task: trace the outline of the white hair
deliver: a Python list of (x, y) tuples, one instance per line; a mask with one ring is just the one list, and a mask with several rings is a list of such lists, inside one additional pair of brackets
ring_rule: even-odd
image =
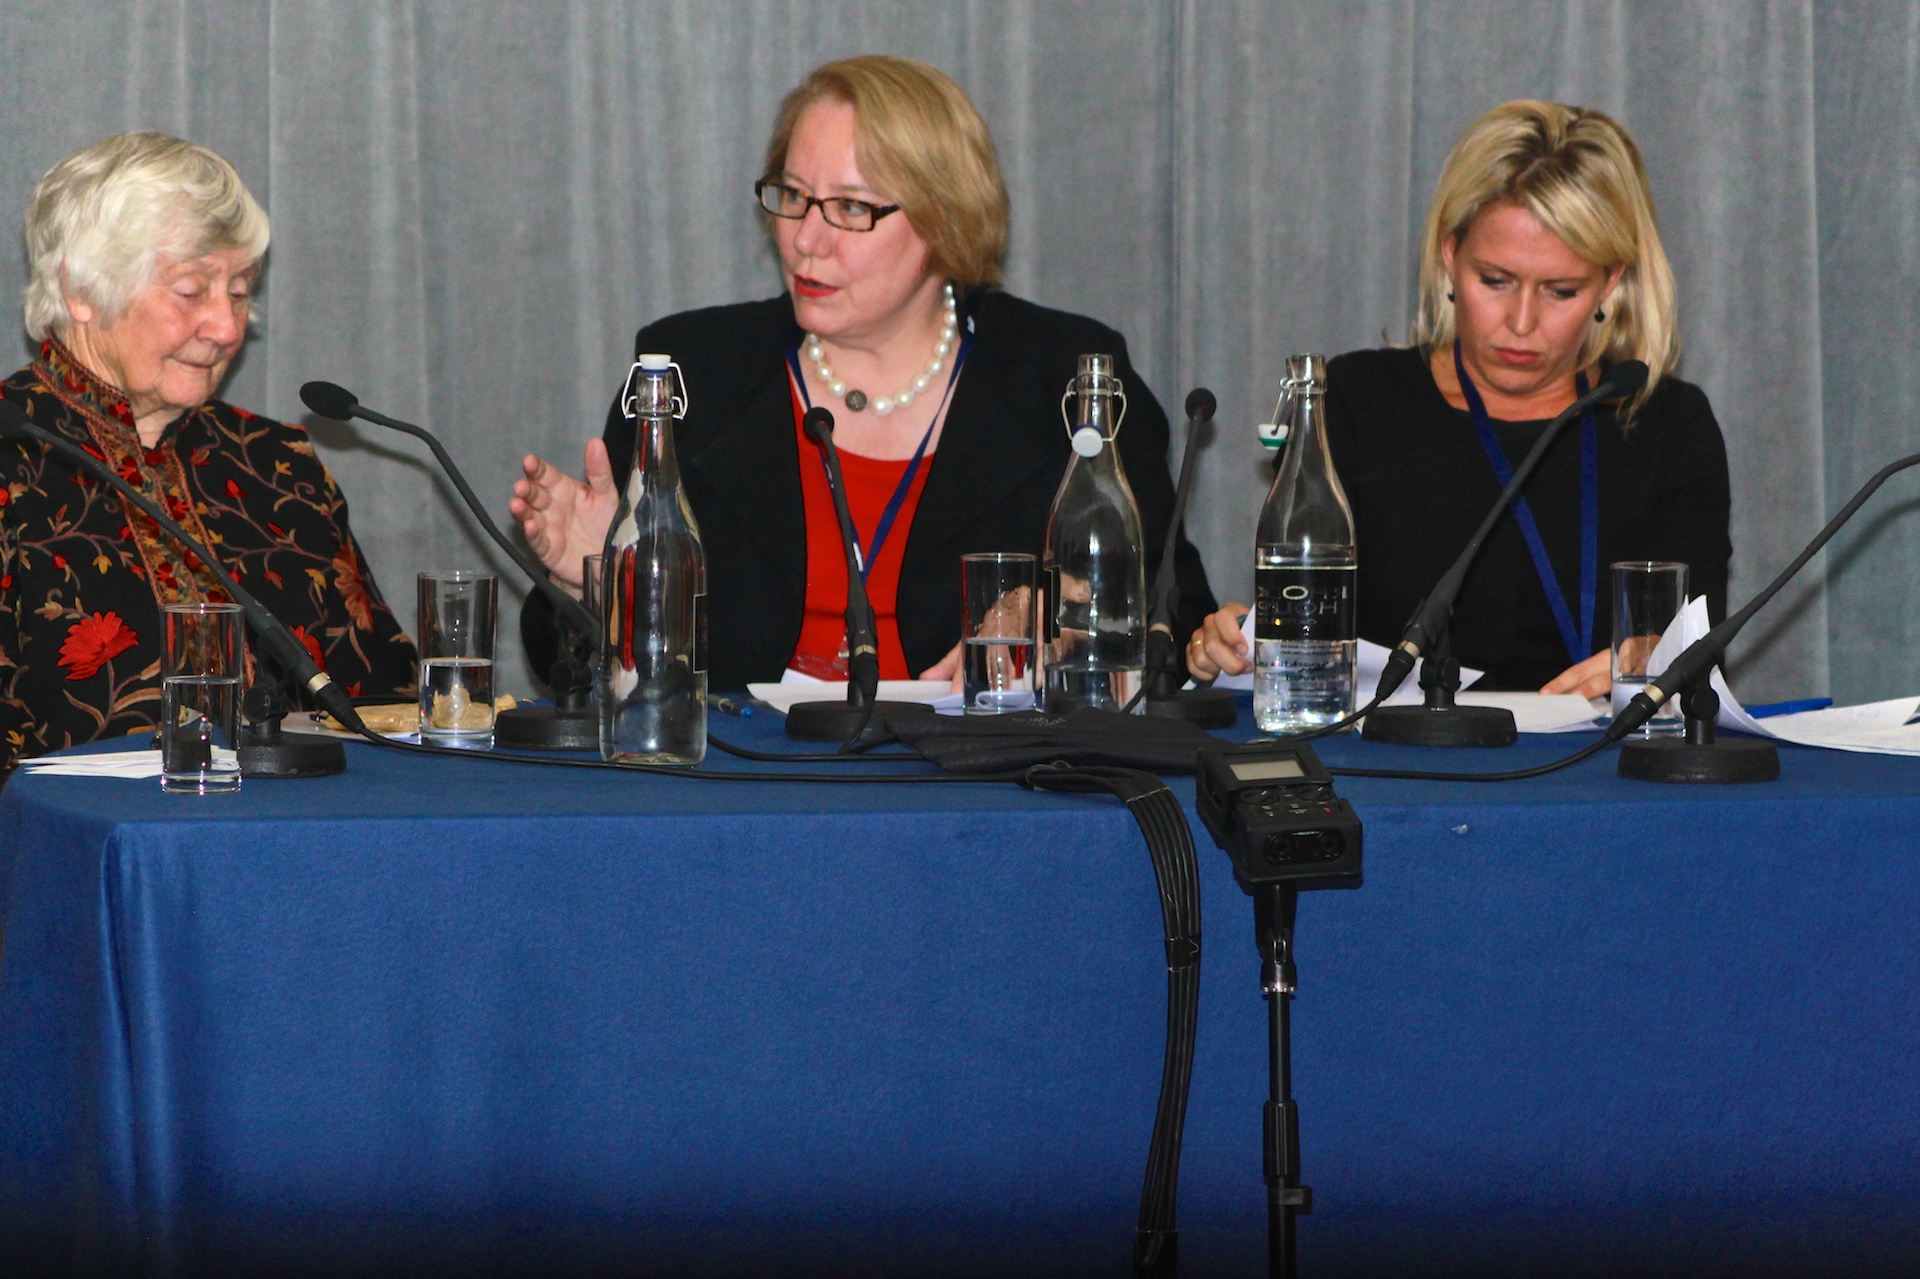
[(37, 184), (24, 223), (30, 277), (24, 293), (25, 328), (35, 340), (65, 331), (72, 320), (66, 303), (68, 294), (90, 305), (110, 324), (154, 278), (158, 254), (186, 261), (215, 251), (241, 248), (256, 262), (265, 254), (269, 239), (269, 221), (231, 164), (209, 150), (162, 133), (140, 132), (117, 135), (93, 144), (53, 166)]

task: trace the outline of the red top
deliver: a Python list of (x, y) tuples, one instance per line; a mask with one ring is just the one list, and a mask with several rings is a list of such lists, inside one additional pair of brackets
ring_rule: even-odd
[[(790, 668), (824, 679), (846, 680), (847, 666), (844, 656), (847, 571), (838, 522), (820, 450), (803, 431), (804, 407), (790, 377), (805, 513), (807, 572), (803, 624)], [(897, 593), (903, 556), (917, 505), (931, 469), (932, 454), (925, 455), (877, 558), (867, 566), (866, 589), (875, 615), (881, 679), (908, 679), (918, 672), (909, 672), (897, 624)], [(910, 460), (880, 460), (841, 451), (840, 458), (855, 534), (865, 555), (883, 513), (907, 469)]]

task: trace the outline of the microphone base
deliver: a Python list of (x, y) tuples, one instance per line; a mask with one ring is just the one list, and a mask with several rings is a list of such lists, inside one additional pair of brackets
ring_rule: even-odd
[[(858, 730), (865, 709), (841, 700), (796, 703), (790, 708), (786, 717), (785, 735), (792, 740), (842, 743)], [(892, 735), (887, 726), (887, 717), (934, 713), (926, 704), (876, 700), (873, 704), (868, 726), (856, 746), (880, 741)]]
[(1517, 726), (1513, 714), (1504, 708), (1458, 705), (1436, 708), (1421, 705), (1382, 707), (1367, 715), (1362, 731), (1363, 739), (1394, 744), (1440, 747), (1501, 747), (1517, 742)]
[(313, 734), (276, 733), (267, 741), (249, 741), (243, 736), (236, 749), (243, 779), (294, 779), (330, 776), (343, 773), (347, 766), (342, 741)]
[(1702, 744), (1677, 737), (1631, 740), (1622, 744), (1617, 771), (1621, 777), (1637, 780), (1670, 783), (1739, 784), (1776, 780), (1780, 774), (1778, 751), (1771, 741), (1748, 738), (1729, 738)]
[(528, 750), (599, 751), (599, 714), (596, 708), (567, 709), (537, 706), (515, 708), (499, 712), (495, 717), (494, 742), (496, 747)]
[(1238, 705), (1233, 694), (1228, 690), (1194, 689), (1163, 698), (1150, 695), (1142, 700), (1146, 715), (1183, 720), (1207, 730), (1232, 728), (1237, 722), (1239, 715)]

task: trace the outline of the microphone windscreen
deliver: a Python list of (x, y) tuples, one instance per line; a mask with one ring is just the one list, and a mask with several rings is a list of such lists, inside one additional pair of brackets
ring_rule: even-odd
[(1649, 377), (1649, 367), (1642, 361), (1629, 359), (1610, 366), (1605, 379), (1614, 387), (1614, 396), (1623, 398), (1636, 393), (1646, 385)]
[(803, 428), (807, 436), (817, 444), (823, 444), (831, 437), (834, 427), (834, 420), (831, 412), (822, 406), (815, 406), (807, 411), (803, 420)]
[(357, 398), (351, 393), (338, 385), (323, 381), (311, 381), (302, 386), (299, 393), (302, 401), (308, 408), (320, 416), (344, 422), (351, 419), (358, 404)]
[(1189, 419), (1202, 420), (1211, 419), (1216, 412), (1217, 404), (1215, 397), (1210, 390), (1200, 387), (1190, 392), (1185, 403), (1186, 414)]

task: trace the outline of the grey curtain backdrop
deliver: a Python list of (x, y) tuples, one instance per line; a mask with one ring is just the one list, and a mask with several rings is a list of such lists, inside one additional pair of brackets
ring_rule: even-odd
[[(1733, 468), (1736, 601), (1767, 580), (1865, 475), (1913, 445), (1920, 313), (1920, 5), (1911, 0), (1671, 0), (1255, 2), (956, 0), (917, 3), (384, 0), (12, 0), (1, 19), (0, 207), (14, 228), (37, 175), (85, 142), (129, 128), (160, 128), (206, 144), (233, 160), (273, 218), (274, 240), (258, 332), (224, 392), (233, 402), (298, 421), (300, 383), (322, 377), (439, 432), (501, 514), (521, 454), (535, 450), (576, 470), (645, 321), (679, 309), (772, 295), (779, 279), (748, 192), (779, 97), (815, 63), (859, 51), (902, 53), (939, 64), (969, 89), (993, 128), (1014, 204), (1011, 291), (1116, 324), (1164, 405), (1201, 383), (1218, 392), (1223, 428), (1205, 457), (1192, 523), (1221, 599), (1247, 596), (1252, 527), (1266, 479), (1251, 427), (1270, 411), (1285, 354), (1371, 346), (1406, 333), (1417, 229), (1440, 162), (1456, 133), (1491, 104), (1527, 95), (1597, 106), (1623, 120), (1643, 146), (1682, 293), (1683, 375), (1707, 388), (1726, 434)], [(1847, 701), (1920, 692), (1920, 481), (1897, 482), (1744, 645), (1734, 683), (1748, 701), (1827, 693)], [(504, 685), (528, 688), (511, 623), (522, 591), (408, 438), (316, 423), (382, 588), (407, 620), (416, 570), (487, 562), (502, 570)], [(25, 267), (19, 250), (0, 255), (0, 295), (17, 297)]]

